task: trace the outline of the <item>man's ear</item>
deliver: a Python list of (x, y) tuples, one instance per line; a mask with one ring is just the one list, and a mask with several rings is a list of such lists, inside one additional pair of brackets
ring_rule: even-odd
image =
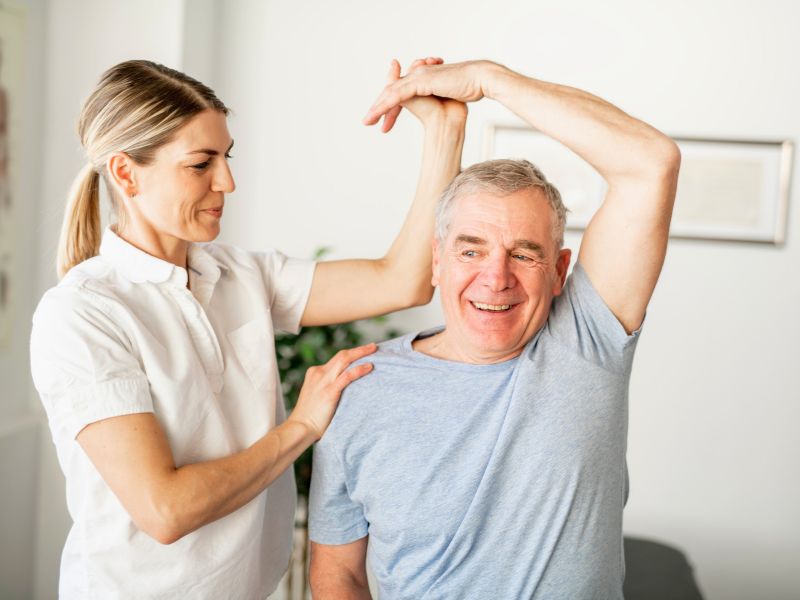
[(554, 290), (554, 295), (556, 296), (560, 295), (566, 280), (568, 270), (571, 258), (571, 249), (561, 249), (556, 262), (557, 282), (558, 280), (557, 290)]
[(106, 162), (106, 167), (110, 182), (113, 186), (123, 198), (130, 198), (137, 195), (138, 191), (136, 182), (135, 163), (128, 155), (123, 152), (116, 152), (109, 157)]
[(435, 287), (439, 286), (440, 268), (440, 259), (439, 244), (438, 240), (435, 236), (432, 241), (432, 276), (431, 285)]

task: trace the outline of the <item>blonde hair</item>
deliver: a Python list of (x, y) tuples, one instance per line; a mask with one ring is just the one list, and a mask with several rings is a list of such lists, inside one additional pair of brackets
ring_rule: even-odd
[(133, 60), (117, 64), (104, 73), (95, 89), (84, 104), (78, 124), (78, 134), (88, 158), (87, 165), (79, 172), (70, 189), (58, 248), (57, 267), (59, 278), (76, 265), (98, 254), (102, 232), (100, 214), (100, 177), (104, 178), (116, 212), (122, 217), (119, 200), (108, 181), (105, 166), (108, 157), (117, 152), (124, 152), (137, 164), (148, 165), (158, 148), (171, 141), (175, 133), (195, 115), (207, 109), (217, 110), (227, 115), (229, 111), (210, 88), (183, 73), (150, 61)]
[(553, 238), (559, 250), (563, 245), (563, 237), (568, 209), (564, 205), (559, 191), (536, 166), (526, 160), (496, 159), (472, 165), (457, 176), (442, 193), (436, 208), (435, 229), (438, 242), (443, 245), (449, 231), (451, 210), (454, 200), (465, 193), (483, 191), (499, 195), (510, 194), (522, 189), (537, 188), (543, 192), (554, 214), (554, 225)]

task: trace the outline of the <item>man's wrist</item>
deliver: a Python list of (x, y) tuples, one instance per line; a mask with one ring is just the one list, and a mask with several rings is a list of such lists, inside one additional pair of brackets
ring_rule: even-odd
[(500, 64), (489, 61), (481, 61), (480, 67), (481, 71), (480, 80), (482, 92), (485, 98), (501, 102), (504, 96), (517, 79), (522, 78), (523, 76)]

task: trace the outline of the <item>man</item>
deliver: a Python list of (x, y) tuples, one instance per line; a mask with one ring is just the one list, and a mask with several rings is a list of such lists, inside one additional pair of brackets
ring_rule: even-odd
[(316, 598), (369, 598), (365, 567), (367, 545), (382, 599), (460, 598), (623, 598), (622, 511), (627, 496), (626, 447), (628, 381), (638, 332), (664, 260), (680, 157), (675, 144), (661, 133), (586, 92), (528, 78), (493, 63), (483, 61), (421, 68), (387, 86), (366, 119), (369, 124), (411, 97), (428, 94), (464, 101), (493, 98), (588, 161), (606, 180), (609, 191), (585, 232), (577, 264), (567, 280), (570, 251), (562, 248), (565, 211), (557, 191), (532, 164), (522, 161), (492, 161), (471, 167), (455, 179), (440, 201), (433, 251), (433, 283), (439, 287), (446, 328), (389, 341), (371, 358), (375, 373), (347, 387), (335, 419), (315, 451), (310, 528), (312, 547), (311, 582)]

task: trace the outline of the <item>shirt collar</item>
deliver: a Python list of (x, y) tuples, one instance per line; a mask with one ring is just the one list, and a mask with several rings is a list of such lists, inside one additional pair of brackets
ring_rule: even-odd
[[(117, 235), (111, 228), (107, 227), (103, 235), (99, 252), (102, 257), (107, 260), (126, 278), (135, 283), (151, 282), (160, 283), (171, 281), (181, 286), (186, 286), (188, 279), (187, 270), (171, 263), (155, 257), (137, 248)], [(220, 270), (227, 268), (200, 246), (191, 243), (188, 252), (188, 263), (198, 277), (210, 277), (215, 281), (219, 278)]]

